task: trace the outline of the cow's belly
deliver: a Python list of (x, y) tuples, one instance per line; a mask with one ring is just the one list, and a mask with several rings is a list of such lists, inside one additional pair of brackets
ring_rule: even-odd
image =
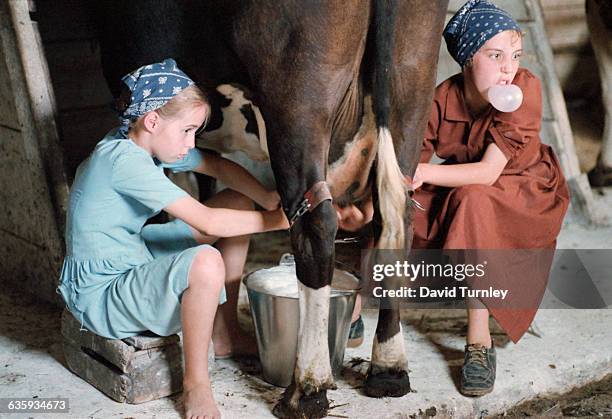
[[(269, 161), (265, 124), (258, 107), (248, 99), (248, 93), (242, 90), (237, 85), (219, 85), (216, 90), (227, 99), (227, 104), (221, 108), (222, 122), (220, 126), (214, 130), (205, 132), (198, 140), (198, 146), (216, 151), (226, 156), (239, 151), (245, 154), (248, 159), (254, 162)], [(364, 116), (360, 127), (352, 140), (345, 144), (339, 157), (329, 164), (327, 174), (327, 180), (334, 200), (341, 205), (347, 204), (361, 199), (369, 193), (367, 182), (371, 167), (376, 154), (376, 136), (374, 119), (371, 110), (370, 99), (366, 99)], [(262, 174), (253, 174), (260, 179)], [(268, 164), (267, 171), (272, 172)]]

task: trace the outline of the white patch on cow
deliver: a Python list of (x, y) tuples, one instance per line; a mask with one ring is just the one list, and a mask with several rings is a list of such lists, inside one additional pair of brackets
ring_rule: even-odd
[(357, 142), (359, 142), (367, 133), (367, 132), (375, 127), (374, 122), (374, 117), (371, 106), (371, 96), (366, 96), (364, 100), (364, 109), (362, 122), (357, 132), (351, 141), (345, 144), (342, 156), (331, 164), (328, 168), (329, 171), (334, 171), (345, 163), (347, 159)]
[(390, 339), (382, 343), (379, 343), (376, 335), (373, 343), (371, 364), (379, 369), (402, 369), (406, 371), (408, 367), (407, 362), (404, 345), (404, 339), (400, 323), (400, 329), (398, 333)]
[(337, 170), (346, 163), (348, 157), (356, 144), (361, 139), (360, 132), (357, 132), (351, 141), (346, 143), (344, 147), (343, 153), (338, 160), (334, 161), (328, 168), (328, 171), (333, 171)]
[(258, 106), (251, 104), (252, 108), (256, 118), (259, 136), (259, 143), (261, 150), (265, 153), (266, 159), (264, 160), (269, 160), (269, 153), (267, 141), (267, 135), (265, 122)]
[[(217, 87), (217, 91), (229, 100), (230, 104), (226, 107), (222, 108), (223, 120), (222, 126), (213, 131), (203, 133), (202, 137), (198, 139), (198, 146), (204, 148), (211, 149), (223, 154), (228, 154), (238, 151), (242, 151), (251, 159), (257, 161), (265, 161), (269, 159), (267, 145), (265, 124), (259, 108), (244, 97), (244, 91), (235, 86), (224, 84)], [(259, 138), (255, 134), (246, 132), (246, 128), (248, 121), (239, 109), (245, 105), (250, 105), (253, 110), (258, 127)]]
[(312, 387), (319, 389), (325, 389), (333, 387), (333, 378), (331, 369), (328, 345), (328, 329), (330, 294), (330, 286), (325, 286), (317, 290), (307, 287), (299, 281), (299, 300), (300, 320), (297, 356), (295, 371), (296, 382), (299, 388)]
[[(366, 96), (364, 100), (364, 111), (361, 125), (351, 141), (345, 144), (342, 155), (328, 167), (326, 179), (333, 197), (336, 198), (342, 195), (352, 186), (354, 182), (359, 182), (359, 189), (350, 191), (354, 197), (359, 197), (368, 192), (366, 188), (368, 175), (371, 167), (376, 156), (377, 144), (374, 116), (371, 109), (371, 100), (370, 96)], [(362, 154), (364, 149), (368, 150), (367, 157)]]

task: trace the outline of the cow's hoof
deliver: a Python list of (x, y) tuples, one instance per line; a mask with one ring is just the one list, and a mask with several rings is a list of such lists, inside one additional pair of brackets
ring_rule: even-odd
[(301, 395), (297, 407), (290, 405), (290, 399), (294, 397), (295, 385), (293, 382), (285, 391), (281, 400), (276, 405), (273, 410), (273, 414), (279, 418), (300, 419), (305, 418), (312, 419), (327, 417), (329, 406), (329, 402), (326, 394), (326, 390), (322, 390), (308, 395)]
[(607, 167), (599, 164), (592, 169), (592, 170), (588, 172), (588, 177), (590, 185), (594, 187), (603, 187), (612, 186), (612, 167)]
[(411, 391), (409, 377), (407, 372), (403, 370), (388, 370), (374, 374), (369, 372), (366, 379), (364, 388), (367, 396), (379, 398), (384, 397), (401, 397), (410, 392)]

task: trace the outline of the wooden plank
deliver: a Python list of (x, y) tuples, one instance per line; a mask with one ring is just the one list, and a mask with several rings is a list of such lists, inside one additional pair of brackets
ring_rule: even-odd
[(123, 339), (110, 339), (99, 336), (91, 332), (81, 328), (78, 320), (66, 309), (62, 312), (61, 330), (62, 336), (72, 344), (78, 346), (91, 350), (112, 364), (121, 371), (127, 373), (131, 371), (135, 365), (140, 365), (144, 362), (138, 358), (143, 357), (149, 357), (152, 351), (167, 346), (178, 345), (180, 341), (179, 336), (175, 334), (167, 337), (159, 336), (146, 332), (141, 335)]
[(8, 19), (8, 15), (0, 10), (0, 126), (10, 127), (15, 130), (20, 130), (20, 125), (14, 101), (14, 93), (12, 88), (8, 71), (6, 58), (2, 51), (12, 47), (13, 45), (9, 40), (11, 28)]
[(68, 188), (62, 151), (59, 142), (57, 128), (55, 123), (57, 111), (55, 107), (54, 94), (44, 56), (42, 52), (42, 44), (35, 24), (31, 21), (29, 11), (24, 2), (11, 2), (9, 8), (10, 13), (15, 29), (15, 37), (20, 67), (25, 81), (24, 104), (33, 123), (29, 135), (36, 140), (39, 150), (38, 159), (45, 175), (52, 204), (52, 211), (55, 217), (55, 227), (58, 233), (57, 244), (63, 248), (63, 236), (68, 197)]
[(580, 8), (584, 9), (585, 0), (539, 0), (544, 11), (553, 10), (576, 9)]
[(145, 351), (138, 351), (139, 356), (133, 359), (132, 366), (133, 370), (128, 375), (131, 380), (131, 385), (128, 389), (127, 398), (127, 402), (135, 404), (157, 399), (171, 395), (182, 390), (183, 371), (182, 358), (182, 351), (180, 345), (176, 344)]
[(589, 34), (586, 22), (585, 9), (585, 0), (540, 0), (544, 18), (546, 30), (551, 47), (555, 53), (569, 50), (580, 51), (589, 41)]
[(107, 366), (101, 361), (82, 351), (80, 347), (72, 344), (67, 341), (63, 341), (63, 352), (69, 369), (88, 383), (104, 393), (112, 399), (118, 402), (126, 402), (130, 379), (124, 374)]
[(543, 94), (549, 99), (555, 123), (551, 125), (554, 130), (551, 143), (562, 152), (558, 155), (562, 169), (568, 181), (573, 210), (582, 215), (590, 222), (597, 221), (598, 216), (595, 211), (592, 193), (585, 175), (581, 173), (576, 153), (573, 136), (561, 87), (553, 66), (554, 62), (553, 54), (544, 28), (544, 21), (541, 7), (539, 2), (535, 0), (523, 0), (530, 3), (536, 23), (533, 27), (535, 56), (543, 63), (544, 75)]
[(83, 349), (64, 339), (63, 346), (64, 353), (69, 369), (93, 386), (116, 401), (137, 404), (168, 396), (182, 390), (183, 369), (181, 347), (177, 344), (146, 351), (140, 351), (141, 355), (136, 357), (128, 373), (123, 373), (92, 351)]
[(574, 51), (577, 52), (581, 51), (584, 47), (590, 43), (590, 36), (583, 12), (582, 16), (577, 16), (567, 21), (549, 21), (546, 25), (546, 30), (551, 47), (555, 53), (560, 52)]
[(127, 344), (121, 340), (111, 339), (104, 338), (86, 330), (81, 330), (80, 324), (69, 311), (65, 310), (62, 315), (61, 330), (62, 336), (72, 345), (89, 349), (95, 352), (111, 363), (116, 367), (123, 372), (127, 372), (135, 351), (134, 347)]
[[(23, 23), (23, 27), (18, 27), (16, 39), (20, 52), (19, 56), (26, 82), (31, 114), (35, 128), (34, 132), (26, 130), (37, 137), (42, 163), (42, 168), (45, 174), (47, 186), (50, 190), (52, 203), (52, 211), (55, 216), (55, 226), (59, 234), (56, 246), (63, 253), (63, 234), (65, 223), (68, 195), (68, 187), (65, 174), (63, 154), (60, 147), (55, 123), (56, 109), (53, 90), (49, 80), (49, 74), (45, 58), (42, 51), (42, 45), (36, 25), (27, 19), (27, 11), (23, 8), (14, 7), (11, 12), (13, 20), (18, 20)], [(31, 12), (35, 7), (31, 0), (28, 8)]]
[[(533, 31), (536, 41), (534, 42), (535, 54), (543, 63), (544, 75), (546, 82), (543, 86), (544, 89), (543, 94), (549, 98), (554, 117), (559, 125), (557, 141), (561, 142), (562, 146), (568, 151), (565, 155), (565, 159), (560, 158), (566, 176), (570, 177), (579, 175), (580, 171), (574, 145), (571, 128), (568, 117), (564, 99), (557, 76), (553, 67), (554, 62), (552, 52), (548, 43), (544, 29), (541, 24), (532, 26)], [(541, 10), (538, 3), (534, 2), (534, 10), (538, 17), (538, 21), (542, 22)]]
[(555, 118), (550, 101), (550, 99), (545, 93), (545, 85), (550, 82), (547, 77), (546, 70), (546, 64), (539, 58), (536, 45), (540, 42), (537, 38), (536, 23), (525, 23), (521, 25), (525, 33), (523, 40), (523, 56), (521, 60), (521, 66), (530, 70), (542, 83), (543, 95), (542, 115), (544, 119), (553, 119)]
[(179, 336), (175, 334), (170, 336), (158, 336), (152, 333), (146, 333), (146, 332), (140, 335), (123, 339), (128, 345), (132, 346), (138, 350), (145, 350), (176, 344), (180, 342)]
[(599, 82), (597, 66), (590, 43), (590, 35), (587, 27), (584, 0), (541, 0), (542, 9), (545, 22), (546, 33), (554, 54), (555, 68), (565, 97), (595, 97), (599, 89)]
[(554, 135), (556, 134), (556, 130), (554, 126), (557, 122), (555, 120), (551, 120), (543, 119), (542, 126), (540, 134), (542, 143), (550, 145), (558, 156), (566, 152), (566, 151), (562, 144), (554, 141)]

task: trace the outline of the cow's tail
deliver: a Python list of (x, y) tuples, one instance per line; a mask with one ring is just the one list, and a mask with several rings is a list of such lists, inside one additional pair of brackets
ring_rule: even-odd
[(392, 70), (393, 37), (395, 17), (397, 10), (396, 0), (375, 0), (375, 55), (374, 88), (374, 110), (378, 134), (378, 148), (376, 180), (377, 184), (379, 207), (382, 219), (382, 231), (378, 247), (382, 249), (399, 249), (404, 247), (405, 234), (404, 227), (404, 215), (406, 208), (406, 186), (403, 175), (398, 163), (389, 127), (389, 122), (391, 109), (390, 102), (390, 74)]

